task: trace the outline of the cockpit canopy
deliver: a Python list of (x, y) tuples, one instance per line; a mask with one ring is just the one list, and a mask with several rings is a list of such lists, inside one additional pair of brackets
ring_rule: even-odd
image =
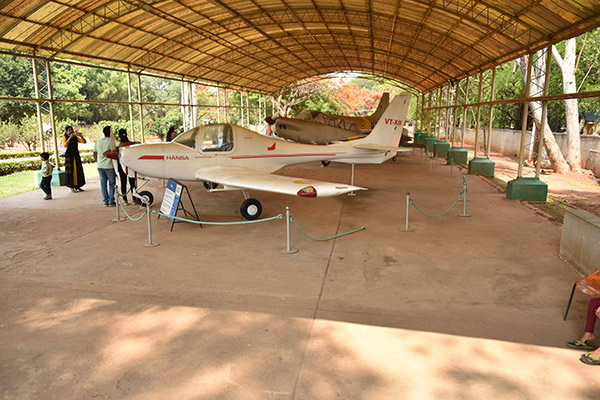
[(207, 125), (198, 127), (183, 133), (172, 141), (203, 152), (225, 152), (233, 150), (234, 144), (234, 138), (232, 126), (228, 124), (216, 124), (212, 125)]

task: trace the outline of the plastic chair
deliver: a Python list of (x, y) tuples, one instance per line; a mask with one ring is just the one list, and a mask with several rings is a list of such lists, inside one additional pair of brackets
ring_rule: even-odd
[(574, 294), (576, 288), (577, 288), (587, 295), (596, 297), (600, 296), (600, 269), (593, 274), (579, 280), (574, 283), (569, 301), (566, 310), (563, 320), (566, 320)]

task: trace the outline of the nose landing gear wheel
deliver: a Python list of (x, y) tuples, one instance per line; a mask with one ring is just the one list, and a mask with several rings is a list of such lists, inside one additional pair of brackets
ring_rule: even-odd
[[(142, 191), (138, 193), (142, 198), (146, 198), (147, 200), (148, 205), (152, 205), (154, 198), (152, 193), (148, 191)], [(142, 200), (144, 199), (136, 199), (136, 200), (140, 205), (145, 206), (146, 206), (146, 201)]]
[(327, 160), (323, 160), (322, 162), (321, 160), (322, 167), (327, 167), (330, 163), (331, 162)]
[(262, 211), (262, 206), (260, 202), (256, 199), (252, 198), (247, 198), (242, 204), (240, 210), (243, 217), (248, 220), (253, 220), (257, 219), (260, 215)]

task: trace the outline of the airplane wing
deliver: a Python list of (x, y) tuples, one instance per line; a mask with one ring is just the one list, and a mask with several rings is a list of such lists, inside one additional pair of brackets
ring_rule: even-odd
[(215, 168), (213, 169), (201, 169), (196, 174), (196, 178), (200, 180), (222, 184), (227, 189), (250, 189), (306, 197), (326, 197), (339, 195), (358, 190), (368, 190), (365, 188), (343, 184), (325, 182), (302, 178), (291, 177), (273, 174), (257, 170), (242, 168)]
[(410, 152), (413, 150), (410, 148), (402, 147), (388, 146), (372, 144), (356, 144), (352, 147), (356, 148), (385, 151), (394, 151), (402, 153), (405, 152)]

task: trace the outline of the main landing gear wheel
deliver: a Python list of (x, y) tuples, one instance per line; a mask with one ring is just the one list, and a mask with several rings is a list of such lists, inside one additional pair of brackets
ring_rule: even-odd
[(206, 189), (210, 191), (211, 190), (216, 189), (218, 185), (217, 183), (211, 182), (203, 181), (203, 185)]
[(252, 198), (247, 198), (242, 204), (240, 210), (243, 217), (248, 220), (253, 220), (257, 219), (260, 215), (262, 211), (262, 206), (260, 202), (256, 199)]
[[(149, 191), (142, 191), (138, 193), (142, 198), (146, 198), (147, 200), (147, 205), (152, 205), (152, 204), (154, 200), (153, 194)], [(137, 198), (136, 200), (140, 205), (145, 206), (146, 206), (146, 201), (143, 199), (141, 199)]]
[(321, 163), (323, 167), (327, 167), (330, 163), (330, 161), (323, 160), (322, 162), (321, 160)]

